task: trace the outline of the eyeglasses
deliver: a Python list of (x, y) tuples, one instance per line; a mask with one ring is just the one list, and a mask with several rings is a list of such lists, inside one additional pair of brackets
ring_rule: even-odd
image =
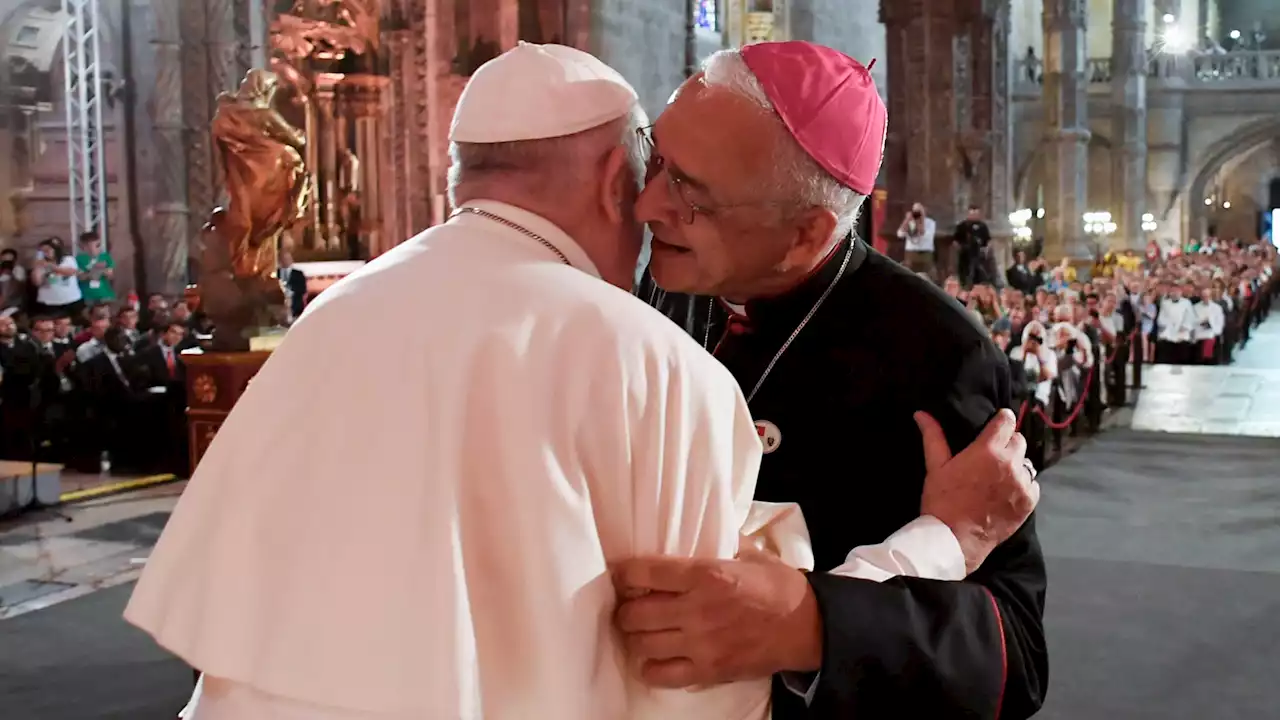
[(668, 190), (673, 204), (677, 210), (677, 214), (685, 224), (692, 224), (698, 214), (710, 215), (713, 210), (688, 198), (688, 187), (684, 180), (668, 168), (662, 155), (657, 152), (652, 136), (652, 126), (637, 128), (637, 137), (648, 158), (646, 169), (646, 184), (652, 181), (666, 169), (666, 174)]
[(717, 203), (713, 205), (698, 202), (690, 198), (691, 189), (688, 181), (683, 178), (667, 164), (664, 157), (657, 151), (652, 135), (653, 125), (637, 129), (637, 137), (648, 158), (646, 170), (646, 183), (651, 182), (661, 173), (666, 171), (668, 190), (678, 215), (685, 224), (692, 224), (699, 214), (709, 217), (726, 210), (750, 207), (761, 207), (793, 204), (779, 200), (760, 200), (736, 203)]

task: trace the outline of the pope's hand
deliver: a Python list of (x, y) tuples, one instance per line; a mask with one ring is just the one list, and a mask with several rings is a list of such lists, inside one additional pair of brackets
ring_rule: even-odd
[(803, 573), (766, 554), (747, 551), (736, 560), (712, 560), (662, 557), (640, 558), (620, 563), (613, 572), (614, 582), (622, 601), (615, 618), (630, 657), (645, 682), (653, 686), (677, 688), (763, 678), (784, 670), (803, 672), (817, 670), (821, 664), (822, 629), (816, 601)]
[(1040, 499), (1040, 488), (1025, 457), (1026, 441), (1016, 430), (1016, 417), (1008, 410), (1001, 410), (988, 424), (976, 440), (960, 454), (953, 457), (942, 429), (932, 417), (925, 413), (917, 413), (915, 418), (923, 437), (927, 470), (921, 502), (921, 514), (933, 516), (948, 526), (956, 536), (965, 557), (968, 573), (976, 570), (993, 550), (1017, 531), (1029, 517)]

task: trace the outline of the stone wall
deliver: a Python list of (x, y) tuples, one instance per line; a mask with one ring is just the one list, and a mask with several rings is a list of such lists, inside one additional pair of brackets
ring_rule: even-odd
[(620, 72), (633, 84), (640, 96), (642, 104), (651, 117), (656, 117), (672, 93), (684, 79), (686, 25), (684, 0), (592, 0), (589, 51)]
[(886, 31), (879, 19), (878, 0), (791, 0), (791, 31), (793, 39), (810, 40), (839, 50), (865, 64), (876, 61), (872, 74), (882, 95), (886, 93)]

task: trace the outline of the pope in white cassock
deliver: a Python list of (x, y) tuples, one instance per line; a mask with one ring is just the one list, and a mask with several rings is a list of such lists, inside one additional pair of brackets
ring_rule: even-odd
[[(201, 720), (471, 719), (760, 718), (768, 715), (770, 679), (689, 691), (646, 689), (629, 668), (610, 618), (617, 601), (607, 568), (612, 561), (653, 553), (728, 559), (739, 551), (740, 534), (798, 567), (813, 563), (797, 508), (751, 504), (761, 442), (734, 378), (677, 326), (629, 293), (643, 232), (630, 213), (645, 170), (636, 130), (648, 124), (633, 90), (618, 74), (588, 54), (565, 47), (523, 44), (479, 69), (460, 98), (451, 131), (451, 218), (365, 266), (314, 301), (244, 394), (186, 489), (131, 599), (125, 617), (205, 675), (186, 717)], [(954, 537), (933, 525), (909, 526), (881, 546), (855, 549), (840, 572), (878, 580), (900, 573), (960, 580), (966, 564)], [(389, 332), (380, 319), (401, 310), (418, 320), (411, 333)]]

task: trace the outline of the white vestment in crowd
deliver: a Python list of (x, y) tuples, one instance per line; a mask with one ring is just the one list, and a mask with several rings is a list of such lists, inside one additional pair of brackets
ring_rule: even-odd
[(1197, 322), (1197, 326), (1193, 333), (1193, 340), (1198, 342), (1221, 337), (1225, 324), (1225, 315), (1222, 307), (1213, 301), (1201, 301), (1193, 306), (1194, 311)]
[[(746, 719), (768, 715), (769, 679), (695, 691), (646, 689), (628, 670), (611, 618), (616, 602), (607, 563), (648, 553), (731, 559), (748, 516), (761, 452), (758, 435), (733, 377), (674, 324), (636, 298), (601, 281), (585, 253), (562, 230), (532, 214), (498, 202), (471, 203), (543, 236), (568, 258), (572, 268), (535, 240), (487, 218), (464, 214), (396, 248), (330, 289), (311, 305), (242, 396), (188, 485), (131, 599), (125, 617), (206, 675), (194, 720), (455, 720)], [(923, 517), (881, 546), (857, 549), (846, 571), (877, 580), (902, 572), (960, 579), (965, 563), (953, 536), (935, 520)], [(779, 531), (807, 548), (807, 535), (784, 508), (758, 508), (750, 530)]]
[(1197, 324), (1197, 317), (1193, 306), (1188, 299), (1167, 297), (1161, 302), (1157, 320), (1157, 340), (1176, 343), (1187, 343), (1192, 342)]

